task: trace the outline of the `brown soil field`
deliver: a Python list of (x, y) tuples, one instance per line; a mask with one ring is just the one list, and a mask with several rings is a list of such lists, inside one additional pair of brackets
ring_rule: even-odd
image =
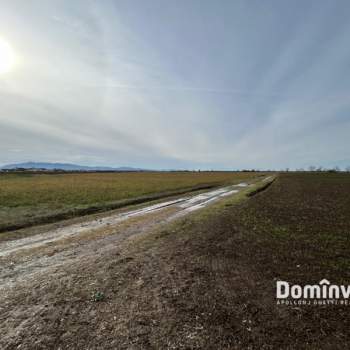
[[(118, 244), (111, 240), (106, 251), (99, 254), (99, 247), (95, 247), (96, 253), (76, 264), (67, 264), (52, 276), (40, 276), (24, 289), (18, 288), (4, 298), (0, 306), (0, 349), (273, 349), (350, 349), (350, 325), (349, 306), (332, 305), (322, 306), (305, 305), (297, 306), (276, 305), (275, 281), (279, 279), (301, 284), (314, 284), (325, 278), (335, 284), (349, 284), (350, 280), (350, 195), (350, 176), (346, 174), (304, 174), (288, 173), (279, 175), (272, 185), (250, 197), (228, 197), (198, 212), (169, 224), (135, 226), (143, 233)], [(128, 233), (129, 227), (118, 228)]]

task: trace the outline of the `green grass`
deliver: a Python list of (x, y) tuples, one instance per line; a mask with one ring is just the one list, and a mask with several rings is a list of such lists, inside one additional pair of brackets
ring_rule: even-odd
[(81, 173), (59, 174), (0, 174), (0, 231), (15, 227), (30, 225), (40, 222), (44, 222), (48, 218), (56, 219), (69, 217), (86, 213), (87, 209), (99, 210), (108, 209), (127, 204), (136, 199), (153, 199), (160, 196), (207, 186), (223, 185), (247, 180), (258, 175), (253, 173), (213, 172), (144, 172), (140, 173)]

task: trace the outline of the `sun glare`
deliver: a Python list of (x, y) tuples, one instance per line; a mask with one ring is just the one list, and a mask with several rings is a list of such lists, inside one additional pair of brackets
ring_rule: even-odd
[(9, 43), (4, 40), (0, 38), (0, 74), (4, 74), (10, 72), (15, 64), (15, 55), (12, 48)]

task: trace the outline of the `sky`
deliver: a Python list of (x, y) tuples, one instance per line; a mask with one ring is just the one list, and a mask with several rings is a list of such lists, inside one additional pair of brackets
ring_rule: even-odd
[(142, 167), (152, 169), (265, 169), (304, 168), (310, 165), (329, 167), (350, 165), (350, 2), (338, 0), (296, 1), (273, 0), (146, 0), (1, 0), (0, 38), (11, 46), (15, 59), (12, 69), (0, 75), (0, 164), (28, 161), (77, 163), (85, 165)]

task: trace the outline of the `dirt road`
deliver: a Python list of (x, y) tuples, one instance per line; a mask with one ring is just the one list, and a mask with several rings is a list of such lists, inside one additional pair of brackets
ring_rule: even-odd
[(92, 254), (102, 254), (107, 249), (135, 234), (140, 234), (156, 224), (169, 221), (205, 207), (223, 197), (237, 193), (243, 188), (249, 186), (246, 182), (235, 185), (224, 187), (194, 195), (187, 196), (150, 205), (134, 210), (126, 211), (103, 217), (49, 230), (43, 233), (19, 239), (11, 240), (0, 243), (0, 260), (1, 264), (0, 279), (0, 291), (4, 292), (6, 288), (15, 286), (35, 277), (39, 273), (46, 273), (53, 268), (57, 268), (63, 264), (71, 263), (75, 260), (79, 260)]
[[(49, 225), (37, 234), (33, 234), (17, 239), (7, 240), (0, 242), (0, 291), (1, 295), (0, 312), (0, 332), (3, 336), (0, 342), (0, 348), (12, 348), (15, 343), (21, 345), (22, 332), (27, 332), (32, 326), (30, 319), (46, 310), (44, 299), (58, 299), (54, 295), (58, 293), (56, 284), (61, 285), (71, 279), (75, 289), (81, 287), (75, 279), (73, 271), (77, 270), (81, 271), (94, 269), (95, 262), (106, 260), (106, 264), (117, 255), (122, 254), (131, 239), (147, 234), (159, 225), (187, 215), (227, 196), (234, 195), (253, 184), (241, 183), (191, 195), (165, 201), (131, 210), (120, 210), (105, 214), (101, 217), (86, 218), (72, 224), (58, 224), (53, 228)], [(22, 304), (24, 299), (33, 297), (37, 290), (50, 289), (40, 299), (39, 304), (26, 302)], [(30, 344), (24, 348), (31, 348)], [(28, 341), (32, 345), (32, 340)]]

